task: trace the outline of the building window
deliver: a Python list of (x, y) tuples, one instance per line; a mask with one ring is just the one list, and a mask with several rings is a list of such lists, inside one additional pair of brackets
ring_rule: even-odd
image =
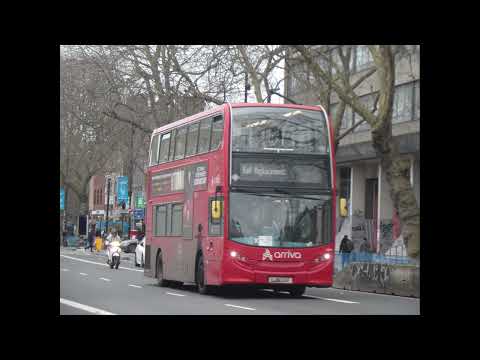
[[(338, 67), (343, 73), (345, 71), (341, 58), (339, 54), (339, 47), (338, 47), (334, 49), (333, 49), (331, 54), (332, 64), (332, 75), (338, 74), (337, 73), (336, 67)], [(353, 47), (350, 53), (349, 70), (353, 70), (354, 65), (355, 61), (355, 50)], [(344, 56), (347, 56), (347, 51), (348, 53), (349, 46), (343, 46), (342, 48), (342, 52)], [(333, 64), (337, 66), (335, 67)]]
[(160, 146), (159, 157), (159, 163), (162, 163), (168, 161), (169, 153), (169, 149), (171, 134), (167, 133), (162, 135)]
[(344, 167), (340, 168), (340, 185), (339, 194), (340, 198), (350, 199), (350, 193), (351, 173), (351, 168), (349, 167)]
[(354, 115), (352, 110), (350, 106), (347, 105), (345, 108), (344, 114), (342, 120), (341, 129), (349, 129), (354, 123)]
[(211, 130), (212, 118), (206, 118), (201, 121), (199, 136), (198, 149), (198, 153), (204, 153), (209, 151), (210, 140), (211, 134)]
[(200, 122), (197, 122), (197, 123), (190, 125), (188, 129), (187, 141), (186, 152), (186, 156), (188, 156), (195, 155), (197, 151), (198, 138), (199, 128)]
[(367, 46), (365, 45), (360, 45), (356, 47), (355, 56), (355, 69), (356, 71), (360, 71), (370, 67), (371, 66), (373, 62), (373, 58)]
[(288, 95), (291, 97), (302, 93), (306, 90), (308, 85), (310, 81), (314, 81), (314, 77), (311, 73), (306, 63), (302, 61), (301, 63), (297, 61), (289, 67), (289, 72), (290, 76), (289, 77), (290, 81), (290, 85)]
[(414, 86), (414, 96), (415, 100), (414, 105), (414, 120), (419, 120), (420, 118), (420, 83), (421, 82), (417, 81)]
[(394, 100), (392, 118), (392, 123), (398, 123), (412, 120), (412, 106), (413, 86), (413, 82), (408, 84), (402, 85), (395, 88)]
[(183, 231), (183, 204), (173, 204), (172, 206), (171, 227), (171, 235), (182, 235)]
[(153, 235), (156, 236), (162, 236), (166, 235), (166, 221), (167, 207), (166, 205), (162, 205), (160, 206), (156, 206), (153, 208), (154, 214), (154, 228)]
[(223, 117), (221, 116), (216, 116), (213, 120), (212, 130), (211, 143), (210, 150), (216, 150), (220, 145), (222, 141), (223, 135)]

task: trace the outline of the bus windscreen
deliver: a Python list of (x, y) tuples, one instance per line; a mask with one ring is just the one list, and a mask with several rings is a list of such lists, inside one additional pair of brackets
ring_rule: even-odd
[(309, 154), (329, 154), (328, 129), (323, 112), (310, 110), (299, 110), (291, 108), (257, 107), (233, 108), (232, 119), (232, 152), (278, 153)]

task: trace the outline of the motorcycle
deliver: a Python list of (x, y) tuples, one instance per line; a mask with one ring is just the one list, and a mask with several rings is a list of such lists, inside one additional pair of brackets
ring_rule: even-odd
[(107, 240), (106, 244), (108, 247), (109, 245), (108, 250), (111, 254), (111, 262), (109, 258), (107, 258), (107, 264), (109, 264), (111, 269), (115, 268), (117, 270), (120, 264), (120, 257), (121, 252), (120, 243), (119, 241), (114, 241), (110, 243)]

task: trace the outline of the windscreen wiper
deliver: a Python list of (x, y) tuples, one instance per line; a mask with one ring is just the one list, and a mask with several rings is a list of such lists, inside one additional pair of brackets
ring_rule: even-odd
[[(263, 189), (259, 189), (259, 191), (255, 191), (239, 188), (232, 188), (233, 193), (234, 192), (240, 192), (254, 195), (259, 196), (269, 197), (282, 198), (284, 198), (280, 196), (275, 194), (269, 193), (270, 190), (265, 190), (268, 192), (258, 192), (261, 191), (266, 191)], [(298, 198), (310, 200), (314, 200), (318, 201), (322, 199), (320, 198), (316, 198), (304, 196), (300, 194), (293, 192), (285, 190), (286, 189), (273, 188), (273, 191), (278, 193), (281, 194), (292, 195), (294, 198)]]
[(315, 198), (304, 196), (300, 194), (283, 189), (276, 188), (272, 188), (275, 192), (284, 194), (293, 195), (293, 197), (298, 198), (306, 199), (311, 200), (322, 200), (319, 198)]

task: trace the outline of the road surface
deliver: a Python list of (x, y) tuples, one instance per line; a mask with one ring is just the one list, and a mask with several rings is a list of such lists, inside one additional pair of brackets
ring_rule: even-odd
[(116, 315), (273, 315), (419, 315), (420, 299), (343, 290), (332, 288), (324, 289), (308, 288), (304, 296), (300, 298), (291, 298), (288, 293), (275, 293), (269, 290), (257, 290), (251, 291), (231, 290), (215, 295), (199, 295), (194, 286), (182, 286), (162, 288), (156, 285), (155, 279), (143, 276), (143, 269), (133, 267), (133, 254), (124, 254), (119, 270), (111, 269), (105, 262), (105, 255), (60, 248), (60, 315)]

